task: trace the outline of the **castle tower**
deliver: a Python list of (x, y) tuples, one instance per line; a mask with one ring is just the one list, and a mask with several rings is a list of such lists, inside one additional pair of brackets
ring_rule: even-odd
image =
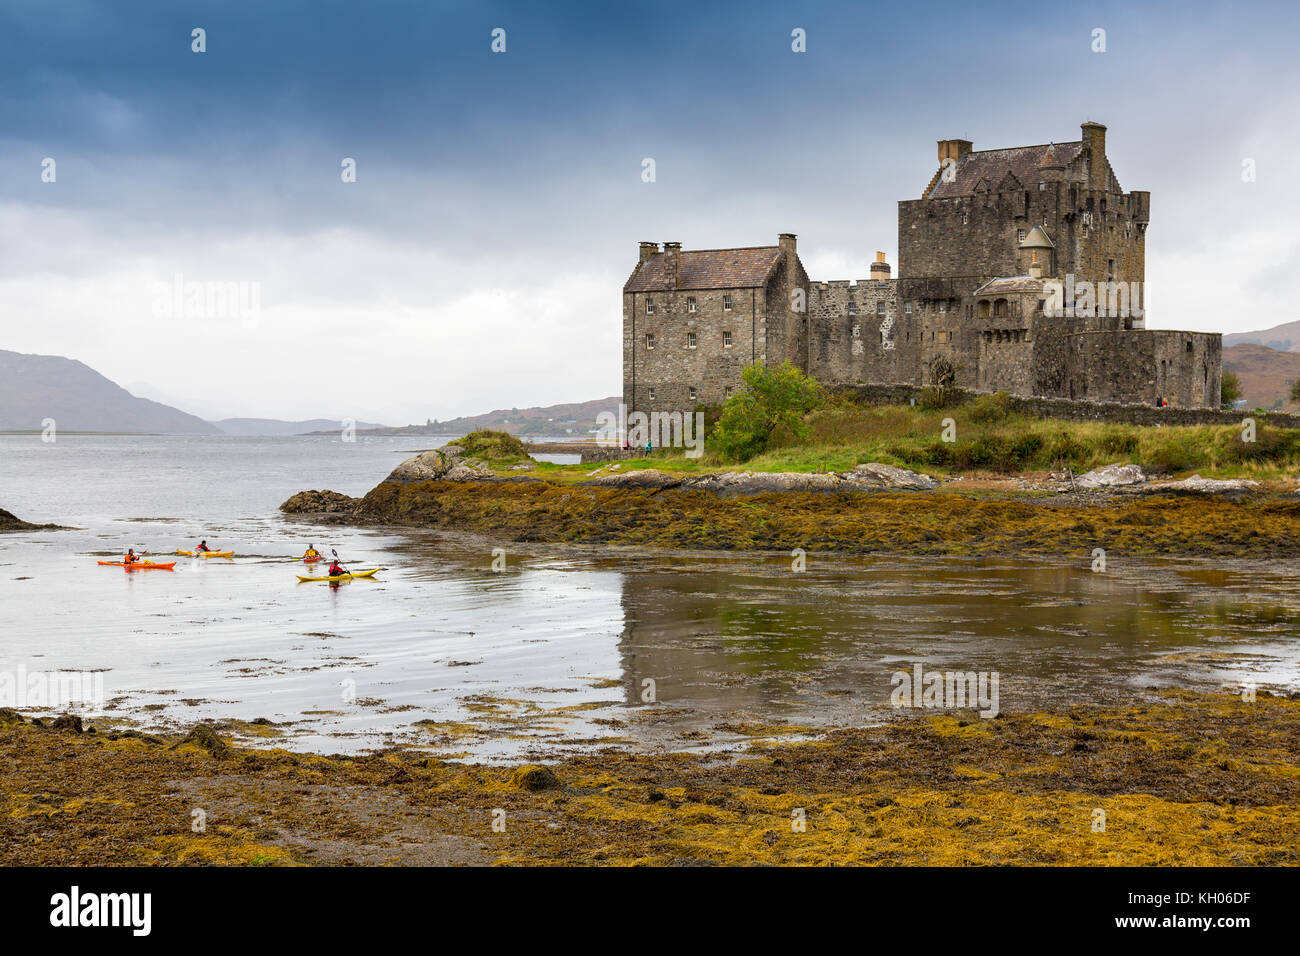
[(1025, 274), (1035, 278), (1055, 276), (1054, 245), (1041, 226), (1034, 226), (1019, 245), (1022, 268)]

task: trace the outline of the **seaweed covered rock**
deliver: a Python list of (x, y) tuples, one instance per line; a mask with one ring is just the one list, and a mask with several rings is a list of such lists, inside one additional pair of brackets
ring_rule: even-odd
[(69, 730), (75, 733), (83, 733), (83, 727), (82, 721), (79, 716), (70, 714), (63, 714), (54, 720), (52, 724), (53, 728), (59, 730)]
[(535, 764), (519, 766), (511, 776), (510, 785), (516, 789), (532, 792), (560, 788), (561, 784), (558, 778), (551, 769), (543, 765)]
[(68, 530), (61, 526), (53, 524), (34, 524), (18, 518), (7, 510), (0, 508), (0, 533), (11, 532), (51, 530)]
[(360, 500), (329, 490), (311, 490), (297, 493), (281, 504), (280, 509), (283, 513), (302, 514), (350, 514), (355, 511)]
[(195, 726), (186, 738), (174, 745), (169, 749), (176, 750), (188, 747), (195, 747), (205, 751), (217, 758), (223, 757), (230, 748), (219, 736), (211, 725), (202, 723)]

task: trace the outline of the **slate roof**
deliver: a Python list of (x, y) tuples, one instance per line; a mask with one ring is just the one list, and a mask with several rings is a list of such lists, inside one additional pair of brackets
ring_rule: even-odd
[[(781, 251), (779, 245), (733, 249), (681, 251), (679, 255), (678, 280), (675, 288), (679, 290), (693, 290), (762, 287), (778, 261)], [(624, 287), (624, 292), (668, 291), (670, 287), (666, 275), (666, 253), (657, 253), (638, 265)]]
[[(1040, 168), (1045, 165), (1067, 166), (1076, 159), (1084, 145), (1081, 141), (968, 152), (958, 161), (954, 181), (946, 182), (940, 178), (927, 197), (940, 199), (967, 196), (984, 191), (997, 192), (1000, 188), (1022, 189), (1041, 181)], [(1003, 187), (1004, 179), (1008, 185)]]

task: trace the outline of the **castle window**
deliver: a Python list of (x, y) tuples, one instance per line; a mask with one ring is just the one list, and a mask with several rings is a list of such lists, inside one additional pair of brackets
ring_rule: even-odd
[(938, 302), (937, 309), (940, 314), (946, 312), (946, 307), (947, 303), (946, 300), (939, 300)]
[(847, 314), (850, 316), (857, 316), (857, 307), (855, 301), (849, 301), (847, 309)]
[(652, 387), (648, 389), (648, 397), (650, 401), (655, 400), (655, 389)]
[(991, 305), (988, 300), (981, 300), (978, 304), (978, 316), (981, 318), (988, 318), (990, 314)]
[(687, 297), (687, 304), (688, 312), (693, 313), (697, 312), (697, 305), (695, 297)]
[(647, 298), (645, 301), (645, 310), (647, 314), (655, 314), (655, 301), (651, 298)]
[(860, 338), (860, 330), (861, 328), (859, 324), (853, 323), (851, 330), (851, 334), (854, 339)]
[(653, 333), (647, 334), (645, 338), (647, 350), (655, 350), (655, 337)]
[(876, 312), (878, 316), (886, 316), (886, 304), (883, 302), (878, 302), (876, 308)]
[(1026, 231), (1023, 229), (1019, 229), (1017, 235), (1018, 242), (1024, 243), (1026, 236)]
[(1193, 343), (1190, 339), (1186, 343), (1186, 353), (1193, 353)]
[(801, 330), (806, 333), (808, 330), (808, 322), (807, 318), (801, 319)]
[(689, 400), (693, 401), (697, 399), (697, 389), (694, 387), (689, 387)]
[(723, 344), (724, 348), (728, 348), (732, 347), (732, 333), (729, 331), (723, 331)]
[(1039, 191), (1045, 191), (1047, 186), (1046, 182), (1040, 182), (1039, 185)]
[(904, 303), (904, 310), (905, 314), (911, 314), (913, 311), (913, 303), (909, 300)]
[(697, 346), (697, 333), (693, 332), (687, 332), (687, 349), (695, 349)]
[(1004, 298), (995, 301), (993, 313), (995, 317), (1004, 317), (1008, 315), (1008, 300)]
[(723, 306), (724, 310), (732, 310), (732, 296), (724, 294), (723, 299)]

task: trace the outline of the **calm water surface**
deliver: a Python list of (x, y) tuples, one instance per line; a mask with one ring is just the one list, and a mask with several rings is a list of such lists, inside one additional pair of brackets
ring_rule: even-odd
[[(913, 559), (808, 555), (808, 571), (793, 574), (788, 557), (522, 546), (465, 537), (318, 527), (286, 519), (275, 509), (292, 493), (310, 487), (363, 495), (405, 457), (442, 441), (425, 438), (152, 438), (62, 436), (52, 445), (34, 436), (0, 436), (0, 505), (27, 520), (77, 526), (74, 531), (0, 536), (0, 674), (77, 670), (103, 673), (105, 703), (91, 711), (161, 729), (206, 718), (273, 721), (282, 736), (265, 742), (300, 749), (344, 752), (406, 743), (489, 760), (601, 745), (674, 748), (728, 746), (771, 725), (831, 726), (887, 719), (893, 672), (913, 669), (997, 671), (1003, 712), (1053, 705), (1126, 702), (1164, 686), (1216, 689), (1250, 682), (1290, 693), (1300, 689), (1297, 562), (1130, 561), (1113, 554), (1103, 575), (1081, 564), (1006, 559)], [(359, 567), (384, 566), (378, 578), (337, 587), (297, 583), (295, 560), (309, 541)], [(176, 572), (126, 572), (94, 563), (133, 547), (167, 554), (202, 538), (235, 560), (179, 561)], [(505, 571), (492, 571), (493, 547), (505, 548)]]

